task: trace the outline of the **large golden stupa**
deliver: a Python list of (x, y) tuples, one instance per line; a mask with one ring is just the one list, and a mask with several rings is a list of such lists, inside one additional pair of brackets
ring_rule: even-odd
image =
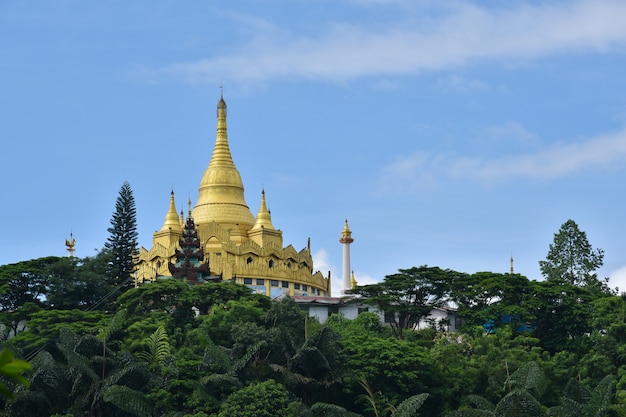
[[(243, 183), (239, 172), (235, 166), (229, 147), (226, 122), (227, 106), (222, 96), (217, 106), (217, 129), (215, 145), (210, 162), (200, 181), (198, 201), (192, 211), (190, 201), (187, 220), (182, 212), (178, 215), (173, 191), (170, 196), (169, 208), (163, 226), (153, 235), (152, 248), (148, 250), (142, 247), (139, 252), (136, 273), (136, 283), (140, 284), (177, 275), (170, 272), (186, 262), (188, 271), (191, 263), (195, 263), (198, 270), (210, 271), (205, 280), (232, 280), (251, 287), (257, 292), (273, 297), (284, 294), (288, 295), (331, 296), (330, 277), (325, 277), (318, 271), (314, 273), (310, 244), (299, 252), (291, 245), (283, 247), (282, 231), (274, 228), (266, 202), (265, 193), (261, 193), (260, 208), (255, 218), (245, 201)], [(192, 282), (205, 282), (203, 278), (186, 277)], [(188, 254), (186, 259), (182, 259), (184, 253)], [(191, 248), (194, 244), (196, 248), (195, 253)]]

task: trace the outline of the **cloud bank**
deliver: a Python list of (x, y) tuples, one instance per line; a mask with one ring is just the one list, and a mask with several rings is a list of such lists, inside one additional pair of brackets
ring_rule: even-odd
[[(571, 2), (512, 3), (508, 6), (488, 7), (460, 2), (403, 4), (402, 14), (376, 24), (358, 24), (347, 21), (329, 22), (315, 34), (301, 35), (296, 21), (293, 28), (277, 27), (270, 24), (256, 25), (257, 29), (246, 43), (229, 48), (233, 53), (174, 63), (155, 69), (142, 69), (143, 76), (151, 80), (168, 77), (191, 82), (213, 82), (217, 79), (244, 82), (256, 82), (277, 79), (301, 78), (340, 82), (362, 77), (388, 75), (408, 75), (430, 70), (438, 70), (469, 64), (474, 61), (495, 60), (510, 63), (522, 62), (554, 54), (608, 51), (626, 44), (626, 2), (582, 0)], [(362, 7), (372, 6), (366, 2)]]
[(594, 137), (582, 141), (555, 144), (533, 153), (525, 153), (514, 155), (505, 155), (493, 158), (447, 154), (436, 154), (425, 152), (418, 152), (402, 157), (382, 168), (379, 190), (402, 192), (435, 188), (443, 180), (465, 181), (469, 180), (485, 184), (504, 183), (518, 179), (532, 179), (537, 180), (554, 179), (584, 171), (621, 169), (626, 163), (626, 128), (618, 132)]

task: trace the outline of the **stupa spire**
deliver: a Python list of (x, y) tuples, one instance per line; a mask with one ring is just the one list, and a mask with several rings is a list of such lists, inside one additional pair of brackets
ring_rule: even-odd
[(177, 212), (174, 197), (174, 190), (171, 191), (169, 208), (165, 217), (164, 223), (160, 231), (181, 231), (182, 229), (180, 222), (180, 218)]
[(214, 221), (221, 224), (236, 226), (240, 229), (248, 230), (253, 226), (255, 219), (245, 201), (243, 184), (240, 174), (233, 161), (229, 146), (226, 121), (227, 115), (227, 107), (222, 95), (217, 105), (217, 128), (215, 144), (210, 162), (203, 176), (200, 184), (198, 200), (192, 214), (196, 225), (200, 226)]
[(253, 230), (262, 228), (270, 230), (274, 230), (274, 227), (271, 221), (271, 214), (267, 208), (265, 194), (264, 190), (262, 190), (260, 207), (258, 213), (256, 217), (256, 221), (252, 229)]

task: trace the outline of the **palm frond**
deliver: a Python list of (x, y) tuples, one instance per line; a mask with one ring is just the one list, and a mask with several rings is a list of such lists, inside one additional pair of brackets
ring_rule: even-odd
[(313, 417), (361, 417), (361, 415), (356, 413), (351, 412), (340, 406), (334, 404), (319, 402), (312, 405), (310, 410)]
[(73, 375), (77, 374), (83, 374), (88, 376), (93, 381), (98, 381), (99, 377), (92, 368), (87, 358), (77, 353), (74, 349), (79, 340), (73, 336), (77, 336), (72, 332), (68, 333), (64, 332), (65, 329), (61, 329), (61, 339), (57, 346), (65, 358), (68, 367)]
[(228, 372), (231, 367), (231, 359), (222, 347), (214, 344), (214, 343), (211, 339), (207, 337), (207, 345), (203, 357), (203, 365), (209, 369), (214, 372)]
[(540, 417), (544, 414), (540, 404), (529, 392), (525, 390), (515, 389), (500, 400), (495, 409), (495, 417)]
[(481, 396), (477, 395), (468, 395), (465, 399), (474, 409), (493, 412), (496, 406), (488, 400)]
[(115, 385), (122, 385), (130, 388), (137, 389), (143, 388), (145, 386), (150, 382), (151, 374), (150, 372), (143, 363), (136, 362), (114, 370), (104, 381), (105, 387)]
[(320, 385), (320, 382), (315, 379), (304, 376), (298, 373), (293, 372), (286, 367), (276, 364), (270, 364), (271, 369), (282, 374), (285, 382), (289, 385), (296, 386), (301, 386)]
[(109, 340), (112, 336), (123, 328), (126, 317), (127, 309), (119, 309), (106, 327), (100, 330), (97, 337), (101, 340)]
[(137, 417), (150, 417), (151, 415), (149, 404), (145, 398), (144, 394), (140, 392), (124, 386), (117, 385), (113, 385), (106, 388), (103, 395), (104, 401), (112, 404), (118, 408)]
[(30, 390), (24, 389), (16, 391), (14, 399), (6, 404), (5, 413), (1, 415), (4, 415), (8, 417), (19, 416), (30, 416), (43, 415), (52, 407), (48, 399), (43, 393)]
[(546, 384), (544, 376), (537, 361), (531, 361), (522, 365), (514, 372), (510, 375), (510, 382), (513, 388), (529, 391), (539, 397), (542, 395), (545, 390)]
[(586, 403), (591, 399), (591, 394), (590, 390), (586, 387), (576, 378), (571, 378), (568, 382), (565, 387), (563, 393), (563, 397), (574, 401), (581, 404)]
[(392, 414), (393, 417), (411, 417), (415, 416), (417, 412), (429, 395), (428, 393), (423, 393), (421, 394), (415, 395), (408, 398), (400, 403)]
[(156, 331), (144, 340), (147, 345), (147, 350), (136, 353), (137, 358), (151, 366), (155, 366), (156, 364), (164, 362), (170, 355), (170, 348), (168, 336), (163, 326), (159, 326)]
[(259, 341), (251, 345), (247, 349), (245, 355), (241, 358), (234, 362), (231, 368), (231, 372), (236, 373), (240, 370), (244, 368), (250, 361), (260, 350), (260, 349), (266, 345), (266, 341)]
[(615, 382), (615, 377), (612, 375), (607, 375), (601, 380), (591, 394), (591, 398), (585, 406), (584, 408), (585, 414), (591, 417), (602, 417), (606, 415), (612, 402), (613, 387)]
[(452, 411), (446, 414), (446, 417), (492, 417), (495, 415), (493, 411), (484, 410), (476, 409), (461, 409), (459, 410)]

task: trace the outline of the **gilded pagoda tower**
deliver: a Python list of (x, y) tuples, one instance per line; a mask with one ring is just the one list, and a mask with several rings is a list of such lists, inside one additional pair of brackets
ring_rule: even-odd
[(139, 284), (160, 279), (173, 278), (170, 265), (181, 265), (181, 253), (190, 248), (181, 248), (182, 237), (191, 235), (190, 223), (197, 233), (198, 243), (197, 253), (203, 257), (194, 256), (194, 267), (209, 272), (211, 276), (234, 281), (251, 287), (257, 292), (273, 297), (285, 294), (290, 295), (331, 296), (330, 277), (324, 277), (320, 271), (314, 272), (310, 244), (298, 252), (291, 244), (283, 248), (282, 231), (273, 226), (267, 205), (265, 191), (261, 192), (259, 209), (255, 217), (244, 199), (244, 187), (241, 176), (234, 163), (230, 150), (227, 129), (227, 107), (222, 96), (217, 105), (217, 133), (210, 162), (201, 179), (197, 203), (188, 215), (192, 221), (185, 221), (183, 214), (178, 215), (175, 208), (174, 193), (171, 193), (169, 207), (162, 228), (153, 234), (152, 249), (140, 248), (135, 281)]

